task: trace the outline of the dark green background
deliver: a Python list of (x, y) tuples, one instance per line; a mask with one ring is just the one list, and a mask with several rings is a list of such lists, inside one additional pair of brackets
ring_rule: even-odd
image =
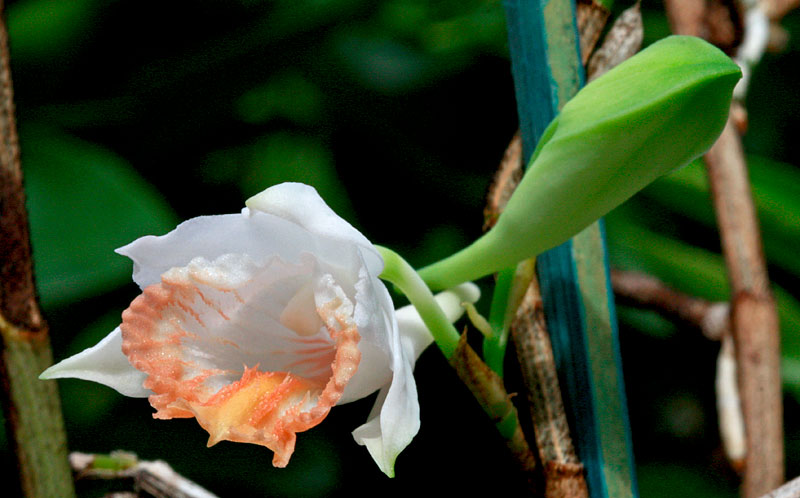
[[(392, 247), (419, 266), (458, 249), (480, 234), (485, 193), (505, 147), (517, 126), (502, 7), (498, 1), (348, 0), (213, 1), (25, 0), (7, 2), (15, 88), (39, 290), (51, 328), (55, 358), (61, 359), (95, 343), (119, 323), (119, 315), (139, 290), (130, 281), (130, 263), (112, 250), (142, 235), (165, 233), (179, 221), (198, 215), (237, 212), (247, 197), (274, 183), (291, 180), (313, 184), (333, 208), (375, 242)], [(224, 442), (206, 450), (204, 433), (193, 420), (154, 421), (147, 401), (127, 399), (107, 388), (82, 381), (60, 381), (70, 448), (93, 453), (125, 448), (147, 459), (165, 459), (182, 473), (222, 496), (332, 496), (349, 493), (391, 496), (418, 492), (513, 495), (521, 489), (494, 430), (435, 349), (424, 353), (416, 368), (422, 415), (421, 433), (397, 461), (397, 478), (386, 479), (349, 433), (366, 420), (373, 398), (336, 408), (324, 423), (299, 437), (297, 450), (287, 469), (272, 469), (270, 452), (262, 447)], [(713, 386), (717, 346), (650, 313), (620, 308), (622, 346), (641, 496), (736, 496), (736, 477), (725, 465), (718, 441)], [(793, 147), (799, 120), (798, 66), (800, 42), (792, 38), (784, 53), (767, 55), (755, 74), (749, 98), (750, 126), (745, 142), (752, 163), (771, 274), (777, 285), (784, 329), (788, 475), (800, 474), (796, 392), (800, 392), (800, 308), (798, 304), (800, 217), (800, 149)], [(693, 165), (653, 186), (608, 218), (612, 262), (620, 267), (646, 269), (684, 290), (718, 300), (727, 296), (724, 272), (701, 169)], [(660, 3), (645, 3), (646, 44), (669, 33)], [(791, 34), (800, 34), (800, 18), (795, 13), (784, 21)], [(98, 496), (96, 484), (83, 484), (82, 496)], [(7, 448), (3, 468), (14, 473)]]

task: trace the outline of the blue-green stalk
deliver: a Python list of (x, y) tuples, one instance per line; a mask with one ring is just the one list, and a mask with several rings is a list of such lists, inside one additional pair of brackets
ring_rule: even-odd
[(447, 288), (508, 268), (564, 242), (626, 200), (657, 178), (689, 162), (705, 152), (718, 137), (727, 119), (733, 88), (741, 75), (738, 66), (720, 50), (697, 37), (673, 36), (657, 42), (586, 86), (568, 102), (543, 134), (523, 179), (492, 229), (465, 249), (420, 271), (422, 278), (434, 290)]

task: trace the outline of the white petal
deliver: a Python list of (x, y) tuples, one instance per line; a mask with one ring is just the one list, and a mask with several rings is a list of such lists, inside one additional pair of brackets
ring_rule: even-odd
[(249, 256), (256, 264), (263, 264), (275, 254), (288, 262), (297, 263), (303, 252), (312, 252), (331, 259), (336, 259), (335, 248), (322, 242), (300, 227), (279, 217), (260, 213), (246, 213), (197, 217), (183, 222), (170, 232), (162, 236), (144, 236), (115, 251), (132, 259), (134, 263), (133, 278), (141, 288), (160, 282), (162, 274), (174, 267), (183, 267), (198, 256), (213, 261), (224, 254), (240, 254)]
[(340, 404), (360, 399), (371, 394), (392, 380), (392, 356), (399, 348), (399, 337), (396, 324), (393, 318), (394, 306), (388, 291), (382, 281), (371, 275), (366, 267), (362, 267), (359, 280), (355, 286), (356, 291), (354, 316), (361, 338), (359, 345), (362, 355), (358, 370), (349, 383), (341, 399)]
[[(335, 349), (329, 333), (323, 328), (314, 300), (314, 285), (319, 279), (334, 280), (327, 274), (316, 274), (317, 262), (308, 254), (297, 264), (288, 263), (276, 256), (262, 265), (254, 263), (247, 255), (226, 254), (211, 262), (201, 257), (195, 258), (186, 267), (177, 267), (165, 272), (157, 290), (146, 289), (140, 304), (148, 303), (145, 308), (131, 306), (122, 316), (130, 330), (135, 326), (134, 315), (155, 309), (162, 322), (154, 339), (159, 347), (143, 344), (142, 357), (178, 356), (184, 364), (183, 375), (188, 379), (216, 370), (220, 371), (203, 382), (216, 390), (241, 376), (245, 368), (257, 365), (264, 371), (287, 371), (310, 379), (319, 376), (328, 378), (331, 367), (322, 360)], [(169, 341), (179, 339), (180, 348), (170, 353), (174, 345)], [(134, 365), (141, 367), (128, 349), (128, 356)], [(314, 323), (320, 324), (312, 331)]]
[[(411, 304), (395, 311), (401, 336), (412, 344), (414, 361), (433, 341), (433, 337), (423, 322), (416, 309)], [(437, 302), (451, 322), (458, 320), (464, 312), (463, 302), (475, 303), (480, 297), (480, 289), (474, 284), (469, 282), (440, 293), (435, 296)]]
[(62, 361), (46, 370), (40, 375), (40, 379), (76, 378), (100, 383), (112, 388), (124, 395), (132, 397), (146, 397), (153, 393), (141, 386), (148, 375), (133, 368), (121, 350), (122, 340), (120, 329), (118, 327), (96, 345)]
[(247, 200), (245, 205), (252, 210), (272, 214), (297, 224), (314, 234), (355, 244), (361, 248), (373, 274), (379, 274), (383, 266), (382, 259), (368, 239), (346, 221), (335, 213), (324, 201), (313, 187), (299, 183), (283, 183), (269, 188)]
[(381, 470), (389, 477), (393, 477), (395, 460), (401, 451), (408, 445), (419, 430), (420, 425), (418, 396), (413, 375), (413, 364), (410, 356), (412, 348), (399, 346), (392, 358), (392, 380), (389, 386), (382, 389), (366, 423), (355, 430), (353, 436), (357, 443), (365, 446)]
[[(382, 387), (367, 422), (353, 432), (354, 439), (360, 444), (365, 446), (382, 471), (390, 477), (394, 477), (394, 464), (398, 455), (411, 441), (420, 428), (418, 396), (413, 375), (413, 364), (423, 349), (434, 341), (413, 305), (399, 309), (395, 314), (399, 323), (402, 318), (403, 324), (395, 325), (390, 313), (387, 318), (390, 324), (389, 330), (399, 331), (399, 335), (390, 334), (391, 344), (391, 383)], [(450, 321), (456, 321), (463, 313), (464, 309), (460, 304), (465, 301), (476, 302), (480, 295), (479, 288), (470, 282), (441, 293), (435, 297)], [(362, 350), (362, 364), (351, 382), (355, 381), (359, 373), (368, 372), (367, 377), (381, 379), (383, 374), (379, 367), (367, 371), (368, 354)]]

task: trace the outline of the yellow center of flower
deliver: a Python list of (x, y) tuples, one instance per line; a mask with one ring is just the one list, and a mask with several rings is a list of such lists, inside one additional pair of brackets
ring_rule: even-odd
[(308, 403), (317, 399), (323, 387), (299, 377), (282, 372), (260, 372), (255, 368), (246, 370), (241, 379), (225, 387), (204, 403), (188, 403), (191, 409), (201, 426), (209, 432), (208, 447), (224, 440), (250, 442), (256, 439), (269, 438), (279, 421), (288, 414), (298, 415)]
[[(223, 440), (263, 445), (274, 451), (273, 465), (282, 467), (287, 464), (295, 446), (296, 434), (320, 423), (340, 399), (346, 385), (359, 366), (361, 354), (357, 346), (360, 336), (352, 317), (353, 305), (331, 278), (322, 281), (327, 290), (321, 297), (322, 305), (317, 308), (312, 285), (307, 283), (297, 289), (278, 315), (263, 315), (276, 301), (250, 304), (242, 296), (258, 295), (256, 275), (252, 280), (238, 279), (235, 285), (220, 285), (220, 272), (211, 263), (210, 267), (174, 269), (162, 275), (162, 282), (147, 287), (123, 314), (122, 332), (124, 352), (134, 367), (149, 375), (143, 386), (153, 391), (150, 401), (160, 419), (194, 417), (209, 434), (209, 447)], [(249, 342), (257, 343), (269, 334), (276, 321), (297, 335), (288, 336), (278, 330), (275, 341), (277, 345), (251, 351)], [(240, 368), (233, 359), (237, 357), (276, 362), (283, 365), (272, 371), (259, 371), (259, 365), (245, 365), (240, 378), (232, 382)]]

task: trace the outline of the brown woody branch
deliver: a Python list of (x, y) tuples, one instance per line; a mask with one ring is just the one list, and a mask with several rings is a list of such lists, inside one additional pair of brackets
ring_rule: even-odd
[[(517, 309), (511, 329), (526, 390), (538, 456), (544, 471), (544, 497), (587, 497), (588, 493), (583, 466), (579, 460), (570, 435), (549, 334), (547, 330), (537, 277), (531, 272), (525, 282), (527, 289)], [(598, 4), (588, 1), (578, 3), (578, 20), (584, 64), (589, 59), (588, 78), (596, 77), (633, 55), (639, 48), (642, 38), (641, 16), (638, 4), (624, 12), (611, 28), (601, 47), (590, 57), (608, 14)], [(523, 175), (521, 139), (518, 131), (507, 148), (489, 194), (485, 211), (485, 229), (490, 228), (504, 208)]]
[[(783, 423), (780, 371), (779, 331), (776, 307), (770, 291), (759, 231), (740, 136), (731, 118), (717, 142), (705, 157), (715, 210), (733, 298), (731, 304), (731, 323), (736, 352), (739, 387), (746, 432), (746, 453), (742, 495), (747, 498), (760, 496), (782, 484), (784, 477)], [(725, 31), (712, 23), (742, 20), (741, 6), (734, 1), (725, 17), (717, 12), (709, 14), (711, 2), (700, 0), (670, 0), (665, 4), (674, 32), (709, 38), (714, 43), (712, 33)], [(689, 18), (680, 18), (679, 9), (695, 14)]]
[(729, 313), (729, 305), (725, 302), (713, 302), (683, 293), (669, 287), (655, 277), (638, 272), (623, 271), (612, 269), (611, 278), (614, 293), (620, 303), (641, 308), (657, 310), (668, 318), (689, 324), (701, 330), (706, 337), (712, 340), (720, 340), (730, 332)]
[(637, 272), (611, 270), (611, 280), (615, 295), (619, 303), (660, 312), (664, 317), (690, 325), (701, 330), (708, 339), (722, 342), (717, 361), (715, 388), (721, 439), (725, 453), (732, 467), (738, 471), (742, 470), (746, 451), (744, 426), (736, 377), (736, 364), (730, 326), (730, 308), (728, 302), (712, 302), (674, 290), (655, 277)]
[[(570, 435), (549, 334), (547, 330), (537, 277), (532, 270), (525, 281), (515, 283), (528, 287), (517, 309), (511, 330), (527, 396), (529, 413), (533, 424), (533, 435), (527, 437), (535, 443), (537, 456), (542, 466), (542, 484), (535, 480), (531, 483), (535, 489), (544, 488), (538, 493), (550, 498), (583, 498), (589, 496), (583, 467), (578, 458)], [(489, 193), (485, 212), (485, 228), (489, 229), (505, 207), (508, 200), (521, 179), (523, 172), (521, 138), (518, 132), (509, 143)], [(534, 263), (530, 261), (520, 265)]]
[(2, 403), (9, 435), (17, 457), (22, 490), (27, 497), (73, 496), (74, 492), (66, 456), (66, 441), (57, 390), (54, 382), (43, 382), (38, 380), (39, 373), (52, 363), (47, 326), (40, 313), (36, 299), (18, 139), (15, 120), (12, 84), (9, 59), (8, 36), (4, 18), (4, 3), (0, 0), (0, 337), (2, 341), (2, 352), (0, 356), (0, 378), (2, 382)]
[(580, 37), (579, 41), (582, 60), (584, 66), (588, 61), (590, 56), (604, 29), (610, 13), (609, 9), (599, 1), (595, 0), (578, 0), (576, 7), (576, 21)]
[(705, 158), (733, 297), (731, 313), (732, 333), (735, 342), (740, 394), (745, 423), (747, 448), (742, 492), (745, 497), (758, 496), (780, 485), (784, 479), (783, 425), (780, 368), (780, 348), (779, 325), (775, 303), (770, 290), (757, 221), (739, 135), (730, 121), (718, 141), (707, 154)]
[(587, 66), (587, 81), (591, 82), (609, 70), (635, 54), (641, 46), (644, 33), (640, 5), (638, 2), (623, 12), (615, 21), (604, 40), (603, 44), (592, 54)]
[(577, 456), (570, 434), (562, 399), (550, 337), (546, 325), (542, 300), (537, 278), (533, 277), (516, 315), (511, 330), (525, 384), (538, 452), (545, 470), (545, 497), (588, 497), (588, 488), (583, 474), (584, 468)]

